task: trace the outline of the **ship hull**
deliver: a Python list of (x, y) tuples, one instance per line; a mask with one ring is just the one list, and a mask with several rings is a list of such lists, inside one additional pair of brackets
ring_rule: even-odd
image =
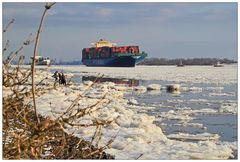
[(121, 57), (108, 58), (102, 59), (86, 59), (82, 61), (84, 65), (89, 66), (100, 66), (117, 67), (134, 67), (136, 63), (136, 60), (133, 58), (129, 56), (127, 56), (123, 57), (125, 56)]
[(39, 65), (42, 66), (40, 65), (45, 66), (49, 66), (50, 64), (50, 60), (46, 61), (42, 61), (36, 62), (36, 65)]
[(87, 66), (98, 66), (115, 67), (135, 67), (135, 65), (146, 57), (145, 55), (134, 55), (136, 56), (120, 54), (114, 57), (101, 59), (86, 59), (82, 60), (82, 63)]

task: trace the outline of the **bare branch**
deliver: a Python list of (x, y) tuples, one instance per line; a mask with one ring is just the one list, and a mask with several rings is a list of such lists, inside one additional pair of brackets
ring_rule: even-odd
[[(39, 26), (37, 34), (36, 39), (34, 50), (32, 64), (32, 70), (31, 68), (32, 74), (32, 91), (33, 99), (33, 103), (35, 114), (36, 119), (39, 124), (40, 122), (38, 115), (36, 106), (35, 93), (35, 68), (36, 60), (36, 56), (38, 52), (38, 46), (39, 42), (42, 29), (43, 23), (45, 19), (47, 12), (47, 10), (51, 8), (51, 6), (55, 4), (56, 3), (50, 4), (47, 3), (45, 6), (45, 9), (42, 16)], [(49, 7), (46, 7), (47, 6)]]
[(15, 19), (12, 19), (7, 25), (3, 31), (3, 33), (7, 32), (7, 29), (14, 23)]

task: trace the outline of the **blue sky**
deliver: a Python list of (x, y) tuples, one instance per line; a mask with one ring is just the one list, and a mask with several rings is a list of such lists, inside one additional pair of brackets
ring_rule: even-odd
[[(149, 57), (170, 58), (183, 58), (206, 57), (228, 58), (237, 60), (237, 3), (165, 3), (161, 2), (149, 3), (91, 3), (67, 3), (59, 2), (50, 10), (46, 19), (41, 37), (39, 51), (43, 55), (53, 58), (70, 61), (70, 60), (81, 59), (81, 50), (86, 47), (90, 47), (90, 43), (94, 42), (102, 38), (110, 40), (120, 45), (139, 45), (140, 50), (148, 53)], [(22, 41), (28, 37), (29, 33), (36, 35), (37, 30), (44, 7), (44, 3), (15, 3), (5, 2), (3, 5), (3, 27), (13, 18), (16, 20), (8, 31), (3, 37), (4, 41), (10, 40), (10, 46), (7, 52), (11, 52), (21, 45)], [(23, 51), (24, 55), (28, 58), (33, 54), (33, 45)]]

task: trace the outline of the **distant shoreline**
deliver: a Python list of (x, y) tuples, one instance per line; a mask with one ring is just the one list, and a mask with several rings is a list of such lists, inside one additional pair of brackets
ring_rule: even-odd
[(147, 58), (143, 60), (139, 65), (173, 65), (185, 65), (189, 66), (190, 65), (207, 66), (211, 66), (217, 63), (218, 62), (222, 64), (232, 64), (237, 63), (237, 61), (228, 59), (226, 58), (221, 59), (219, 58), (185, 58), (170, 59), (162, 58)]
[[(174, 59), (160, 58), (146, 58), (141, 62), (137, 65), (154, 66), (176, 66), (180, 64), (181, 63), (186, 66), (212, 66), (218, 62), (222, 64), (235, 64), (239, 63), (237, 61), (225, 58), (222, 59), (218, 58), (190, 58), (192, 59), (186, 58), (178, 58)], [(64, 61), (56, 61), (56, 59), (52, 59), (51, 61), (51, 65), (83, 65), (81, 61), (82, 60)], [(27, 65), (29, 65), (32, 63), (28, 62)]]

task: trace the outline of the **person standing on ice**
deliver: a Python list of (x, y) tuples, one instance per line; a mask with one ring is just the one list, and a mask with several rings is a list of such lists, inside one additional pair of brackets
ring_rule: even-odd
[(62, 72), (61, 77), (61, 83), (66, 86), (66, 80), (64, 74)]
[(59, 77), (58, 79), (58, 73), (59, 75), (58, 71), (55, 71), (54, 75), (52, 77), (56, 78), (55, 79), (55, 82), (58, 81)]
[(58, 73), (59, 83), (60, 84), (62, 84), (62, 77), (61, 73)]

